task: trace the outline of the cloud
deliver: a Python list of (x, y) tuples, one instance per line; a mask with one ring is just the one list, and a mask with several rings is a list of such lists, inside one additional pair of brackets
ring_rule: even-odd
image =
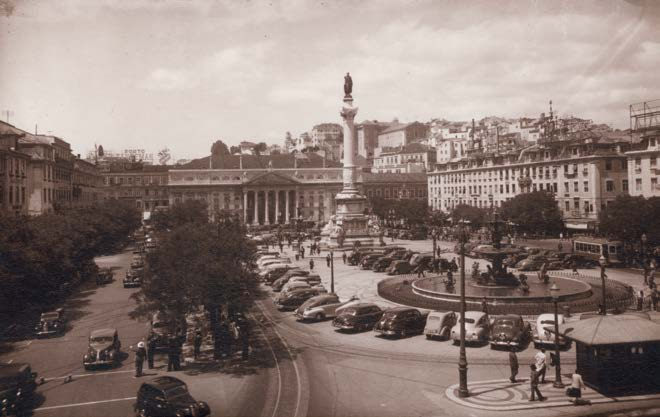
[(162, 68), (157, 68), (150, 73), (146, 78), (139, 83), (140, 87), (147, 90), (158, 91), (172, 91), (189, 89), (195, 85), (195, 83), (191, 73), (185, 71)]

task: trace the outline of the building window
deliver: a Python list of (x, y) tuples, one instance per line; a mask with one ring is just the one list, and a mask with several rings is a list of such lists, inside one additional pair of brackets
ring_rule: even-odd
[(584, 187), (584, 192), (588, 192), (589, 190), (588, 183), (589, 185), (588, 181), (584, 181), (583, 183)]
[(650, 160), (650, 165), (653, 169), (654, 168), (657, 166), (657, 159), (656, 157), (652, 157)]
[(607, 181), (606, 182), (606, 191), (610, 192), (614, 191), (614, 182), (610, 180), (609, 180)]
[(574, 203), (574, 209), (577, 211), (579, 211), (580, 207), (579, 200), (575, 200)]
[(637, 157), (639, 158), (635, 158), (635, 166), (638, 167), (641, 165), (641, 158)]
[(579, 192), (579, 186), (577, 181), (575, 181), (574, 184), (574, 192)]
[(565, 210), (566, 212), (570, 211), (570, 205), (569, 201), (565, 201)]
[(637, 178), (636, 180), (635, 178), (635, 191), (641, 192), (642, 190), (642, 182), (641, 178)]
[(625, 180), (622, 180), (622, 188), (623, 192), (628, 192), (629, 190), (629, 184), (627, 179), (623, 179)]
[(651, 178), (651, 182), (652, 192), (657, 188), (657, 177), (653, 177), (655, 178)]
[(606, 160), (605, 163), (605, 169), (609, 171), (610, 170), (612, 169), (612, 161), (610, 160)]

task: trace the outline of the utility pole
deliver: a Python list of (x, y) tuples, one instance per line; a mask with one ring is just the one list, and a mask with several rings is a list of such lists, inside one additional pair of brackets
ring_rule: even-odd
[(333, 294), (335, 293), (334, 284), (334, 253), (331, 249), (330, 252), (331, 260), (330, 258), (331, 276), (331, 291), (329, 291)]
[(15, 113), (11, 110), (7, 109), (8, 110), (4, 110), (3, 113), (5, 115), (5, 119), (6, 123), (10, 124), (10, 116), (13, 116), (14, 114)]

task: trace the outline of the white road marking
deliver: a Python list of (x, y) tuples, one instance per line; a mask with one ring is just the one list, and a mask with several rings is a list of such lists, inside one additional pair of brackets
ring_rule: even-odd
[[(132, 370), (122, 370), (120, 371), (114, 371), (94, 373), (80, 374), (76, 374), (70, 375), (73, 378), (89, 377), (96, 376), (101, 376), (106, 375), (113, 374), (132, 373), (136, 371)], [(69, 374), (64, 376), (54, 377), (48, 377), (44, 378), (45, 382), (51, 381), (53, 380), (64, 379), (69, 377)]]
[(50, 406), (38, 408), (33, 410), (34, 412), (51, 410), (64, 408), (79, 407), (83, 406), (114, 402), (127, 401), (135, 400), (137, 397), (128, 397), (124, 398), (96, 401), (81, 403), (69, 404), (54, 406)]

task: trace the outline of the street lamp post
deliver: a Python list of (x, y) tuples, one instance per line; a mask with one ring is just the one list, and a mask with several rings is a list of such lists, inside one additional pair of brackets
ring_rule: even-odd
[(607, 311), (606, 296), (606, 292), (605, 281), (606, 276), (605, 269), (607, 262), (604, 256), (601, 255), (599, 259), (600, 268), (600, 272), (602, 288), (602, 310), (600, 313), (605, 316)]
[(433, 242), (433, 260), (436, 261), (436, 257), (437, 241), (437, 231), (435, 227), (432, 230), (431, 234)]
[(458, 239), (460, 244), (460, 294), (460, 341), (459, 362), (458, 366), (459, 372), (459, 397), (465, 398), (470, 396), (467, 384), (467, 373), (468, 365), (466, 356), (465, 341), (465, 312), (466, 308), (465, 291), (465, 245), (469, 238), (469, 236), (462, 222), (459, 227)]
[(644, 232), (641, 236), (641, 250), (640, 248), (641, 261), (644, 262), (646, 261), (646, 250), (647, 236)]
[(331, 293), (333, 294), (335, 293), (334, 282), (334, 253), (331, 249), (330, 252), (330, 265), (331, 271), (330, 269), (331, 275)]
[(564, 388), (561, 378), (561, 372), (559, 342), (559, 332), (558, 313), (559, 289), (555, 282), (550, 289), (550, 291), (554, 305), (554, 309), (555, 347), (555, 380), (553, 384), (554, 388)]

